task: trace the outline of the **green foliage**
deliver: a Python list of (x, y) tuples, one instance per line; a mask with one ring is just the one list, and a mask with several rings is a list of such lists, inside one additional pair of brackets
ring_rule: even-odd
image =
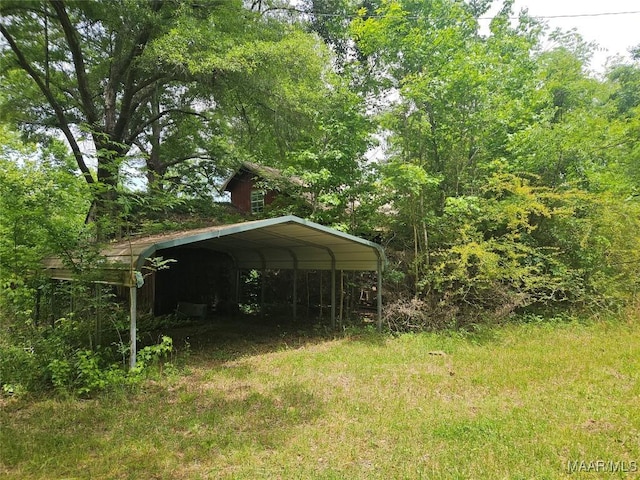
[(545, 188), (532, 186), (524, 179), (507, 174), (497, 174), (490, 177), (481, 197), (460, 197), (447, 199), (441, 222), (452, 236), (451, 244), (433, 251), (433, 268), (418, 284), (423, 289), (434, 289), (442, 294), (447, 293), (449, 301), (486, 310), (500, 316), (510, 313), (513, 309), (534, 303), (562, 299), (571, 285), (571, 275), (562, 268), (557, 268), (560, 264), (557, 258), (558, 246), (553, 244), (543, 245), (536, 241), (534, 235), (543, 220), (571, 214), (570, 208), (560, 208), (571, 200), (571, 193), (557, 194)]
[(37, 386), (39, 373), (38, 369), (42, 367), (38, 362), (34, 354), (33, 350), (19, 345), (8, 343), (5, 338), (0, 345), (0, 386), (4, 395), (18, 395), (23, 392), (34, 390)]
[[(134, 375), (139, 375), (146, 371), (148, 371), (150, 367), (157, 367), (172, 354), (174, 350), (172, 338), (165, 335), (161, 337), (161, 342), (157, 344), (144, 347), (137, 352), (136, 361), (136, 367), (130, 372)], [(163, 364), (166, 366), (171, 365), (168, 363)]]
[[(491, 35), (480, 35), (477, 20), (486, 5), (444, 1), (434, 2), (389, 1), (362, 10), (350, 27), (356, 43), (373, 72), (367, 85), (369, 95), (394, 100), (379, 103), (379, 124), (387, 147), (385, 160), (379, 168), (377, 203), (380, 220), (388, 230), (389, 246), (394, 249), (414, 288), (404, 295), (420, 297), (422, 309), (412, 308), (416, 319), (426, 317), (444, 303), (457, 313), (458, 320), (503, 317), (511, 312), (543, 306), (585, 305), (614, 308), (635, 294), (636, 282), (630, 270), (638, 255), (635, 190), (637, 127), (633, 89), (637, 82), (634, 65), (616, 65), (609, 77), (613, 83), (589, 76), (588, 65), (594, 46), (585, 42), (576, 32), (552, 32), (550, 49), (540, 49), (541, 26), (523, 14), (514, 26), (509, 1), (491, 23)], [(628, 264), (619, 258), (628, 255)], [(408, 305), (406, 297), (399, 305)]]
[(83, 223), (87, 205), (82, 199), (85, 192), (84, 186), (74, 174), (66, 151), (57, 141), (40, 149), (31, 144), (22, 143), (15, 133), (0, 124), (0, 323), (4, 323), (1, 317), (15, 315), (23, 320), (32, 316), (35, 307), (33, 301), (41, 284), (41, 260), (43, 256), (56, 252), (62, 254), (69, 253), (85, 234)]
[[(120, 187), (141, 163), (151, 192), (169, 191), (175, 195), (215, 196), (215, 183), (239, 160), (257, 158), (279, 163), (317, 128), (315, 116), (331, 89), (329, 52), (319, 40), (295, 24), (258, 11), (236, 0), (189, 2), (140, 2), (120, 0), (112, 2), (29, 3), (3, 2), (0, 25), (2, 37), (0, 79), (3, 85), (0, 111), (25, 132), (42, 137), (64, 135), (80, 171), (91, 189), (86, 191), (87, 199), (93, 201), (92, 219), (97, 220), (97, 235), (103, 239), (122, 236), (123, 202), (118, 201), (122, 193)], [(82, 142), (92, 142), (93, 148), (81, 148)], [(144, 182), (139, 176), (132, 184), (139, 186)]]
[(129, 371), (121, 364), (109, 362), (110, 355), (107, 351), (77, 350), (68, 358), (64, 359), (56, 358), (47, 365), (51, 378), (51, 383), (56, 390), (62, 393), (70, 393), (82, 396), (88, 396), (104, 390), (134, 386), (147, 376), (151, 369), (161, 367), (167, 368), (172, 365), (168, 363), (160, 364), (174, 351), (171, 337), (163, 336), (160, 344), (146, 346), (138, 352), (136, 367)]
[[(116, 336), (110, 345), (86, 348), (92, 344), (86, 338), (92, 331), (93, 326), (80, 316), (73, 315), (68, 318), (59, 318), (53, 327), (46, 325), (38, 327), (33, 325), (13, 326), (10, 336), (6, 336), (0, 344), (0, 384), (6, 394), (15, 394), (25, 391), (45, 391), (51, 388), (62, 394), (89, 396), (100, 391), (134, 387), (143, 379), (156, 372), (169, 371), (173, 366), (169, 360), (174, 351), (171, 337), (163, 336), (159, 344), (146, 346), (138, 352), (136, 369), (129, 370), (126, 363), (129, 348)], [(101, 334), (106, 337), (109, 329)]]
[[(98, 259), (95, 245), (91, 245), (83, 224), (86, 213), (86, 186), (75, 174), (65, 149), (55, 142), (40, 148), (23, 142), (7, 128), (1, 127), (0, 160), (0, 253), (0, 381), (4, 394), (17, 394), (27, 391), (39, 391), (51, 388), (84, 396), (103, 389), (131, 384), (136, 378), (126, 371), (119, 332), (129, 324), (122, 321), (123, 311), (108, 290), (100, 290), (89, 283), (77, 282), (55, 287), (43, 277), (41, 260), (44, 256), (57, 255), (85, 282), (90, 282)], [(160, 355), (151, 351), (148, 355), (150, 367), (151, 359)]]

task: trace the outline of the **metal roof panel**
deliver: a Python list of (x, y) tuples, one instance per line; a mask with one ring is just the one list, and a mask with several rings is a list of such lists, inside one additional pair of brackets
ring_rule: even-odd
[[(166, 258), (170, 258), (170, 249), (183, 246), (216, 250), (229, 254), (240, 268), (316, 269), (321, 270), (351, 270), (374, 271), (386, 267), (386, 260), (381, 246), (355, 236), (293, 216), (285, 216), (276, 218), (224, 225), (136, 238), (105, 246), (102, 253), (111, 265), (105, 271), (128, 269), (131, 264), (139, 271), (148, 259), (160, 252)], [(53, 278), (66, 279), (72, 278), (69, 270), (60, 259), (46, 259), (45, 268)]]

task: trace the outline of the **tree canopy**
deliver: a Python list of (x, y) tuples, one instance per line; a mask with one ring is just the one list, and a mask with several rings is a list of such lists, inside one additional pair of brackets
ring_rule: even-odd
[(328, 84), (323, 80), (327, 56), (320, 42), (293, 24), (277, 20), (255, 8), (249, 8), (236, 0), (174, 1), (121, 1), (115, 2), (56, 1), (4, 2), (0, 5), (0, 32), (4, 38), (2, 69), (4, 118), (31, 135), (64, 135), (80, 171), (91, 188), (96, 215), (114, 223), (118, 214), (116, 198), (126, 160), (144, 161), (150, 188), (161, 187), (170, 168), (189, 161), (205, 161), (213, 166), (208, 170), (218, 171), (238, 156), (247, 155), (247, 144), (255, 155), (280, 158), (299, 134), (291, 125), (300, 129), (314, 120), (308, 104), (317, 105)]

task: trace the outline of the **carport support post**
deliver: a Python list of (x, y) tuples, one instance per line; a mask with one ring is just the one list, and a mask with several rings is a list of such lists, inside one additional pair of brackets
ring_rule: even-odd
[(378, 330), (381, 331), (382, 329), (382, 260), (378, 257), (377, 281), (377, 318)]
[(238, 305), (239, 307), (241, 296), (241, 285), (240, 281), (241, 279), (241, 275), (240, 268), (238, 267), (236, 268), (235, 277), (235, 301)]
[(292, 312), (294, 323), (297, 319), (297, 301), (298, 303), (297, 294), (297, 281), (298, 277), (297, 262), (295, 262), (295, 267), (293, 271), (293, 283), (292, 302), (293, 300), (292, 308)]
[[(261, 285), (260, 302), (261, 302), (260, 307), (261, 317), (264, 318), (265, 316), (265, 309), (266, 301), (265, 303), (266, 285), (266, 271), (264, 267), (260, 272), (260, 287)], [(264, 265), (264, 258), (263, 263)]]
[(135, 285), (130, 287), (130, 356), (130, 369), (135, 368), (136, 364), (137, 342), (137, 324), (136, 326), (137, 318), (137, 288)]
[(336, 326), (336, 271), (335, 258), (332, 259), (331, 280), (331, 325), (334, 330)]

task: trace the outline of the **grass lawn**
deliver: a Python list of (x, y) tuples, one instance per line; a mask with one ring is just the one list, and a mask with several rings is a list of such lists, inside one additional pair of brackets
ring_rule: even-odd
[(109, 393), (94, 399), (5, 399), (0, 402), (0, 478), (242, 479), (271, 478), (355, 479), (426, 478), (494, 479), (505, 478), (633, 478), (640, 474), (640, 321), (615, 322), (531, 324), (506, 326), (467, 336), (453, 333), (386, 336), (370, 332), (323, 340), (284, 334), (276, 341), (256, 343), (240, 339), (194, 352), (188, 359), (184, 373), (145, 383), (137, 393)]

